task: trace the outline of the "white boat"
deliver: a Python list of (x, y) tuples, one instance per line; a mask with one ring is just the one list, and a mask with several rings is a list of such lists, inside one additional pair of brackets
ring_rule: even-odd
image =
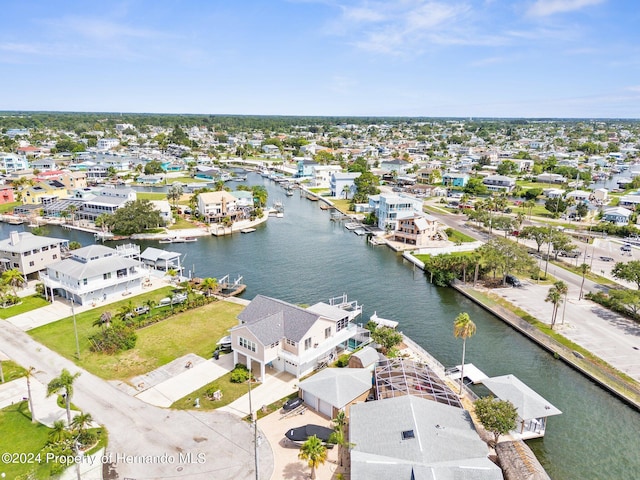
[(198, 238), (194, 237), (165, 237), (158, 242), (162, 244), (183, 243), (189, 243), (196, 242)]
[(247, 233), (251, 233), (256, 231), (256, 228), (246, 228), (241, 230), (241, 233), (245, 234)]
[(362, 236), (366, 234), (366, 230), (363, 228), (358, 228), (352, 231), (357, 235)]
[(361, 227), (362, 226), (358, 223), (353, 222), (349, 222), (344, 224), (345, 228), (349, 230), (355, 230)]

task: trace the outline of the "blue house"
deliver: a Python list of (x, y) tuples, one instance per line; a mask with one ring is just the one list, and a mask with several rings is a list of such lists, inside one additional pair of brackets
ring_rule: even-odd
[(631, 216), (633, 212), (623, 207), (613, 207), (615, 208), (606, 209), (603, 214), (603, 219), (608, 222), (611, 222), (615, 224), (620, 226), (627, 225)]
[(297, 172), (296, 177), (300, 178), (307, 177), (312, 177), (314, 172), (313, 168), (319, 164), (312, 160), (303, 159), (305, 160), (299, 160), (297, 164)]
[(470, 177), (466, 174), (460, 173), (445, 173), (442, 177), (442, 184), (446, 186), (461, 187), (465, 187)]

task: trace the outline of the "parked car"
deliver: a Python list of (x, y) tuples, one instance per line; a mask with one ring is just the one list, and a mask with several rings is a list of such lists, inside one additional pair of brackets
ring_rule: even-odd
[(632, 250), (632, 248), (630, 244), (626, 244), (622, 246), (621, 246), (620, 250), (623, 252), (631, 252)]
[(141, 306), (135, 307), (134, 312), (137, 315), (141, 315), (145, 314), (149, 312), (149, 307), (146, 305)]
[(286, 401), (283, 406), (283, 410), (286, 411), (290, 411), (295, 409), (303, 404), (303, 399), (300, 397), (295, 397)]
[(523, 286), (521, 281), (515, 276), (511, 274), (508, 274), (505, 278), (505, 280), (506, 284), (511, 285), (514, 287), (521, 287)]
[(613, 262), (614, 260), (614, 258), (605, 256), (601, 256), (598, 258), (602, 261), (609, 262)]
[(575, 251), (568, 251), (570, 252), (564, 251), (560, 251), (559, 254), (560, 256), (565, 257), (572, 258), (576, 258), (580, 256), (581, 254), (582, 253), (578, 250), (573, 250)]

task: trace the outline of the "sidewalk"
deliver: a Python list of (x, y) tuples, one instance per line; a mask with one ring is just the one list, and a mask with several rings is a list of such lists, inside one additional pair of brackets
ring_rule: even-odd
[[(46, 397), (47, 387), (35, 378), (31, 377), (30, 383), (35, 417), (37, 421), (51, 428), (56, 420), (62, 420), (66, 423), (66, 410), (57, 406), (57, 395)], [(27, 381), (26, 377), (22, 377), (0, 385), (0, 408), (4, 408), (8, 406), (22, 401), (28, 398), (28, 394)]]

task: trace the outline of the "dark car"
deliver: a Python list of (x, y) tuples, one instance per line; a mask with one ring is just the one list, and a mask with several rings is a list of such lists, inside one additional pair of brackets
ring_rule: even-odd
[(614, 261), (614, 258), (605, 256), (600, 256), (602, 257), (599, 257), (601, 261), (610, 262)]
[(286, 411), (290, 411), (295, 409), (303, 404), (303, 399), (300, 397), (295, 397), (286, 401), (284, 405), (283, 406), (283, 410)]
[(505, 278), (505, 280), (506, 284), (511, 285), (514, 287), (522, 287), (522, 284), (520, 280), (516, 277), (514, 275), (508, 274)]

